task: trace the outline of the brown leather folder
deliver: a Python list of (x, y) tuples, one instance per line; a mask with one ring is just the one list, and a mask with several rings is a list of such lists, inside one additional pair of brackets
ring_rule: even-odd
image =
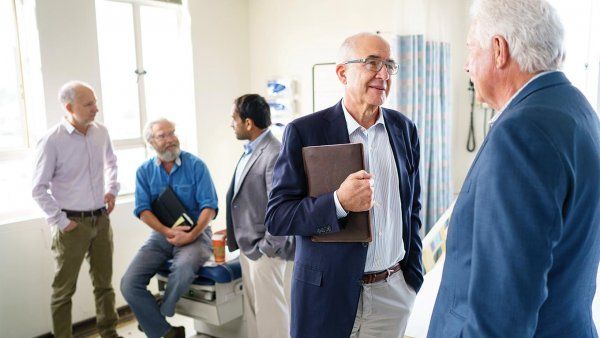
[[(351, 143), (349, 144), (341, 144), (305, 147), (302, 149), (305, 172), (307, 177), (309, 196), (316, 197), (337, 190), (341, 184), (350, 174), (364, 169), (364, 164), (363, 145), (360, 143)], [(312, 236), (312, 241), (317, 242), (372, 242), (372, 236), (370, 211), (362, 212), (350, 212), (346, 218), (342, 230), (338, 232)]]

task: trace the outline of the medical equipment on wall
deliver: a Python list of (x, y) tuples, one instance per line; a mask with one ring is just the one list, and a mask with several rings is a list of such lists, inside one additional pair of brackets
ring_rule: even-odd
[(279, 123), (286, 124), (291, 121), (295, 112), (295, 81), (288, 78), (278, 78), (267, 81), (267, 90), (266, 99), (271, 109), (271, 119), (273, 123)]
[(486, 137), (490, 127), (489, 122), (494, 118), (495, 114), (495, 110), (491, 108), (484, 103), (476, 103), (476, 95), (474, 85), (472, 81), (469, 81), (469, 85), (468, 89), (471, 93), (470, 114), (470, 123), (469, 127), (467, 143), (466, 148), (468, 152), (473, 152), (477, 149), (477, 144), (475, 134), (475, 111), (478, 110), (483, 112), (483, 138)]

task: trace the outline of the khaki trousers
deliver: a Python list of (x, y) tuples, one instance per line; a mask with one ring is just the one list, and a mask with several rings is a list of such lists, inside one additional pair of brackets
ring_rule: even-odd
[(353, 338), (403, 338), (407, 324), (416, 296), (415, 291), (406, 283), (402, 270), (395, 273), (386, 280), (369, 284), (364, 284), (361, 293), (354, 325), (350, 337)]
[(115, 308), (115, 294), (111, 284), (112, 272), (112, 259), (113, 251), (112, 232), (109, 219), (107, 214), (93, 217), (75, 217), (71, 219), (79, 224), (71, 231), (64, 233), (56, 227), (53, 228), (53, 236), (52, 249), (56, 264), (55, 276), (52, 284), (53, 292), (51, 298), (51, 306), (54, 336), (58, 338), (72, 338), (72, 324), (71, 313), (72, 303), (71, 298), (75, 292), (78, 275), (85, 256), (90, 266), (90, 274), (94, 290), (97, 327), (101, 337), (112, 338), (118, 336), (115, 329), (118, 318)]
[(270, 258), (264, 255), (254, 262), (240, 252), (240, 262), (242, 270), (244, 302), (244, 317), (246, 321), (248, 338), (284, 338), (290, 336), (290, 317), (289, 306), (286, 296), (286, 288), (284, 284), (291, 281), (285, 279), (287, 262), (279, 258)]

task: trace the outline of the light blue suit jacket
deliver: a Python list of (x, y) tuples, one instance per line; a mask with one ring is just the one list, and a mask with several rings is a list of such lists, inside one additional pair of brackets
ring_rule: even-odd
[(428, 337), (432, 338), (471, 337), (597, 337), (591, 311), (600, 254), (600, 123), (597, 115), (582, 94), (559, 71), (542, 76), (529, 83), (512, 101), (492, 127), (468, 174), (456, 203), (449, 227), (446, 258), (441, 285), (432, 317)]

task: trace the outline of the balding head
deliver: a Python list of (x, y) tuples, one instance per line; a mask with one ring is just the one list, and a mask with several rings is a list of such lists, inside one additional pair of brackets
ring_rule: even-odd
[(380, 35), (368, 32), (362, 32), (346, 38), (340, 47), (338, 53), (338, 64), (349, 60), (355, 58), (363, 56), (357, 56), (358, 51), (361, 46), (368, 45), (374, 42), (374, 40), (387, 46), (388, 51), (390, 50), (390, 46), (388, 42), (382, 37)]
[(61, 87), (58, 94), (58, 98), (62, 105), (65, 106), (68, 104), (73, 102), (79, 92), (84, 88), (89, 90), (94, 91), (92, 87), (88, 84), (82, 81), (74, 80), (66, 83)]

